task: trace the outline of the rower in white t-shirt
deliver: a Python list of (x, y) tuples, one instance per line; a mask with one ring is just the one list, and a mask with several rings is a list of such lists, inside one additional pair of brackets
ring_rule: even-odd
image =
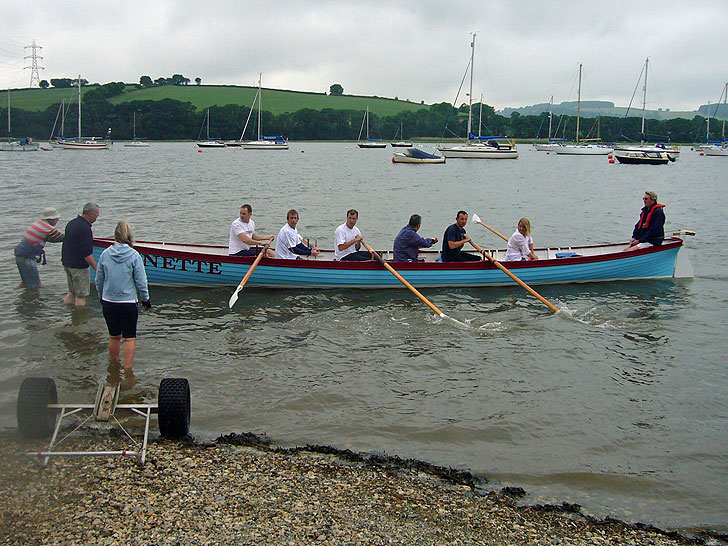
[(319, 255), (319, 249), (315, 247), (311, 248), (303, 243), (300, 238), (296, 227), (299, 220), (298, 212), (294, 209), (290, 209), (287, 214), (287, 222), (280, 230), (276, 240), (275, 257), (281, 259), (302, 259), (306, 256), (313, 256), (315, 257)]
[(345, 261), (369, 261), (373, 259), (371, 255), (368, 251), (360, 251), (362, 237), (359, 228), (355, 225), (358, 219), (358, 212), (354, 209), (347, 211), (347, 221), (336, 228), (334, 236), (334, 259)]
[(239, 256), (256, 256), (264, 247), (266, 252), (266, 257), (271, 258), (275, 258), (275, 253), (270, 247), (271, 242), (274, 240), (274, 236), (265, 236), (255, 233), (255, 224), (252, 218), (252, 207), (248, 204), (243, 204), (240, 209), (240, 217), (231, 223), (229, 242), (229, 254)]

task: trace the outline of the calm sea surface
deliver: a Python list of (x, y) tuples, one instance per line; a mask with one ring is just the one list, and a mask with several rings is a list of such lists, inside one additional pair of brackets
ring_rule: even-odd
[[(0, 153), (0, 351), (0, 428), (14, 428), (17, 390), (24, 376), (54, 376), (61, 401), (89, 403), (107, 372), (107, 330), (94, 295), (89, 308), (73, 311), (62, 304), (66, 282), (60, 263), (60, 245), (48, 245), (48, 264), (41, 268), (42, 287), (39, 295), (16, 290), (19, 279), (12, 252), (27, 226), (46, 205), (59, 208), (61, 229), (91, 199), (102, 207), (94, 234), (110, 237), (119, 218), (130, 222), (141, 240), (226, 244), (230, 225), (242, 203), (251, 202), (259, 233), (276, 234), (291, 207), (300, 211), (299, 231), (325, 248), (333, 247), (333, 232), (349, 208), (357, 208), (363, 237), (376, 248), (387, 248), (413, 212), (423, 215), (422, 236), (440, 237), (461, 208), (509, 236), (521, 216), (530, 217), (537, 247), (628, 240), (646, 189), (654, 189), (666, 205), (667, 228), (696, 230), (686, 247), (696, 274), (695, 280), (610, 283), (540, 287), (538, 292), (568, 312), (555, 315), (520, 288), (428, 290), (424, 294), (446, 313), (473, 326), (466, 330), (437, 318), (406, 290), (275, 291), (246, 288), (232, 312), (226, 305), (232, 289), (151, 289), (153, 311), (141, 314), (135, 368), (137, 383), (122, 393), (123, 401), (155, 400), (160, 378), (187, 376), (193, 391), (192, 434), (203, 440), (228, 432), (254, 431), (281, 445), (324, 444), (360, 451), (391, 454), (469, 470), (491, 481), (488, 487), (523, 486), (529, 493), (526, 502), (576, 502), (591, 514), (672, 527), (706, 526), (728, 530), (728, 327), (728, 210), (725, 187), (728, 158), (702, 157), (685, 147), (677, 163), (666, 166), (609, 165), (606, 157), (559, 157), (521, 147), (519, 160), (449, 160), (446, 165), (392, 165), (391, 150), (361, 150), (343, 143), (293, 143), (289, 152), (261, 152), (232, 149), (198, 151), (192, 143), (153, 143), (149, 149), (129, 149), (117, 144), (108, 152), (53, 151), (23, 154)], [(485, 248), (502, 248), (503, 242), (479, 225), (468, 225), (468, 233)]]

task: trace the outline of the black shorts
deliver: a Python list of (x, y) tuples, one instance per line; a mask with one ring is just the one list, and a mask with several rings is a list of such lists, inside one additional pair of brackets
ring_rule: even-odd
[(254, 247), (246, 250), (242, 250), (234, 254), (231, 255), (234, 256), (256, 256), (262, 251), (262, 247)]
[(107, 324), (108, 330), (110, 336), (117, 336), (121, 335), (124, 339), (136, 338), (136, 333), (138, 318), (138, 307), (136, 303), (115, 303), (102, 300), (103, 315)]

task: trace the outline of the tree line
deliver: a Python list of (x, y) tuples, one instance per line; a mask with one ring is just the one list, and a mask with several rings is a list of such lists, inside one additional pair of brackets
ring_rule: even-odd
[[(113, 140), (132, 139), (132, 115), (136, 113), (136, 136), (154, 140), (192, 140), (198, 138), (205, 112), (197, 109), (190, 103), (171, 99), (126, 102), (114, 105), (107, 100), (124, 92), (124, 83), (112, 82), (89, 91), (84, 95), (83, 136), (103, 136), (110, 126)], [(291, 140), (357, 140), (361, 126), (364, 111), (331, 109), (303, 109), (298, 111), (276, 115), (263, 111), (261, 134), (283, 136)], [(467, 104), (455, 109), (450, 103), (438, 103), (424, 109), (383, 117), (370, 113), (370, 134), (372, 138), (393, 139), (402, 124), (404, 135), (398, 133), (397, 138), (453, 139), (467, 137)], [(533, 115), (520, 115), (514, 112), (508, 117), (497, 114), (491, 106), (483, 104), (481, 134), (486, 135), (505, 135), (519, 139), (547, 138), (549, 114)], [(691, 143), (705, 138), (706, 118), (698, 115), (691, 119), (647, 120), (647, 139)], [(641, 118), (601, 117), (581, 120), (580, 139), (599, 136), (605, 142), (620, 142), (620, 132), (632, 140), (640, 140)], [(227, 140), (240, 138), (245, 121), (250, 113), (250, 107), (236, 105), (210, 106), (210, 136)], [(12, 113), (13, 136), (47, 139), (58, 113), (58, 104), (44, 111), (30, 112), (13, 108)], [(563, 116), (553, 121), (554, 136), (574, 140), (576, 126), (576, 116)], [(76, 105), (69, 105), (66, 114), (66, 136), (75, 136)], [(478, 134), (480, 105), (474, 105), (473, 133)], [(713, 120), (711, 138), (720, 138), (720, 121)], [(6, 119), (7, 110), (0, 107), (0, 119)], [(250, 126), (246, 138), (254, 136)]]

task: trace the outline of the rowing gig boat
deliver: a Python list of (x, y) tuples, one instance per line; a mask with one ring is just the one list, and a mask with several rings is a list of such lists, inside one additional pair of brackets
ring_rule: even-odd
[[(613, 281), (619, 280), (693, 277), (692, 267), (684, 252), (682, 239), (670, 236), (660, 245), (623, 253), (627, 243), (587, 246), (537, 249), (538, 261), (505, 262), (505, 249), (489, 250), (492, 256), (525, 282), (532, 285), (547, 284)], [(253, 263), (255, 257), (238, 257), (228, 255), (226, 246), (216, 246), (139, 241), (134, 246), (142, 256), (148, 280), (151, 285), (176, 286), (236, 286)], [(273, 288), (335, 288), (354, 287), (372, 289), (403, 288), (402, 284), (378, 262), (345, 262), (333, 260), (333, 251), (325, 250), (316, 258), (293, 260), (263, 258), (249, 279), (247, 286)], [(439, 262), (439, 251), (421, 251), (424, 262), (389, 262), (406, 280), (418, 287), (471, 287), (512, 285), (514, 281), (488, 261), (449, 263)], [(97, 261), (103, 249), (113, 244), (113, 239), (94, 238), (94, 255)], [(392, 250), (380, 252), (385, 260), (392, 258)]]

